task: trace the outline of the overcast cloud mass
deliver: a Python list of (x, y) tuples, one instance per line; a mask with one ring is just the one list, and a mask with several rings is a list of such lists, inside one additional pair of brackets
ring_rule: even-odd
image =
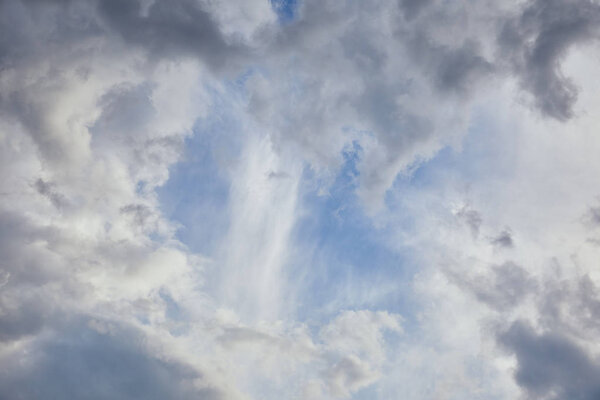
[(273, 399), (600, 400), (600, 111), (600, 3), (596, 0), (361, 0), (0, 0), (0, 399), (156, 399), (265, 400)]

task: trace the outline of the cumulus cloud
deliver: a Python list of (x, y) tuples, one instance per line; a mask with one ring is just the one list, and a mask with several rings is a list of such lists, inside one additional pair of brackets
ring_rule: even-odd
[[(263, 398), (389, 398), (397, 395), (400, 381), (407, 398), (513, 397), (520, 390), (531, 398), (594, 398), (598, 396), (596, 348), (599, 309), (598, 278), (590, 266), (597, 255), (588, 237), (598, 224), (598, 210), (588, 204), (600, 166), (591, 161), (600, 144), (590, 132), (597, 124), (590, 112), (579, 120), (575, 100), (595, 83), (577, 73), (588, 58), (576, 52), (597, 40), (598, 3), (586, 0), (509, 2), (427, 1), (296, 1), (129, 0), (49, 1), (0, 0), (0, 397), (32, 399), (41, 397), (258, 399)], [(179, 202), (201, 207), (192, 195), (208, 197), (215, 181), (224, 189), (213, 199), (214, 209), (171, 218), (162, 190), (174, 190)], [(514, 103), (514, 85), (531, 95), (539, 116)], [(180, 232), (192, 224), (217, 244), (203, 247)], [(198, 171), (182, 188), (168, 186), (179, 167)], [(456, 194), (462, 184), (474, 187), (468, 201)], [(306, 218), (312, 212), (319, 225), (307, 235)], [(505, 357), (516, 356), (514, 380)], [(209, 155), (198, 165), (190, 161), (199, 153)], [(545, 117), (561, 121), (564, 125), (547, 125)], [(214, 220), (196, 218), (218, 212)], [(586, 108), (596, 110), (586, 96)]]

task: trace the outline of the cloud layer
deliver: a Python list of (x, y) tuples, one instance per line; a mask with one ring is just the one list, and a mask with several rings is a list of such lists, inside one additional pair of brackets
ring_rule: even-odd
[(598, 255), (598, 198), (597, 77), (599, 4), (593, 0), (492, 2), (444, 1), (292, 1), (124, 0), (48, 1), (0, 0), (0, 397), (9, 399), (63, 398), (318, 399), (459, 398), (596, 399), (600, 392), (597, 336), (600, 308), (599, 277), (594, 268)]

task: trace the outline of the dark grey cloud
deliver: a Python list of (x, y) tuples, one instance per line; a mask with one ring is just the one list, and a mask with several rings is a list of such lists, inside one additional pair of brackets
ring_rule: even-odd
[(521, 14), (506, 21), (498, 38), (502, 61), (508, 63), (518, 77), (523, 88), (534, 96), (536, 105), (542, 113), (556, 119), (563, 121), (573, 117), (573, 106), (577, 97), (577, 89), (571, 80), (563, 75), (560, 68), (562, 61), (570, 48), (598, 38), (598, 29), (600, 25), (600, 4), (590, 0), (535, 0), (527, 2)]
[(408, 43), (409, 51), (415, 62), (428, 73), (434, 84), (441, 93), (452, 93), (464, 96), (468, 94), (478, 85), (480, 80), (487, 76), (491, 76), (494, 71), (493, 61), (489, 61), (481, 54), (480, 45), (475, 39), (469, 39), (455, 47), (435, 43), (425, 32), (418, 32)]
[(72, 44), (91, 35), (98, 35), (101, 31), (95, 21), (94, 13), (95, 1), (75, 1), (65, 0), (35, 1), (5, 0), (0, 3), (0, 70), (18, 66), (21, 61), (32, 62), (42, 54), (48, 54), (59, 47)]
[(102, 15), (112, 28), (116, 32), (128, 43), (139, 46), (149, 51), (152, 56), (161, 58), (185, 55), (198, 57), (214, 68), (224, 68), (231, 59), (239, 56), (247, 50), (242, 43), (226, 39), (212, 15), (204, 9), (202, 3), (190, 0), (166, 1), (159, 1), (153, 2), (145, 13), (142, 12), (142, 3), (138, 0), (100, 0), (99, 9)]
[(588, 355), (587, 351), (565, 336), (551, 332), (538, 333), (531, 327), (523, 322), (517, 321), (506, 331), (499, 335), (498, 342), (517, 357), (517, 368), (515, 374), (516, 381), (526, 392), (529, 399), (563, 400), (567, 399), (580, 400), (597, 400), (600, 396), (600, 363)]
[(221, 391), (203, 382), (204, 378), (198, 371), (184, 363), (154, 355), (144, 347), (144, 337), (132, 330), (112, 327), (110, 332), (102, 333), (90, 328), (81, 322), (76, 322), (57, 334), (35, 343), (35, 348), (27, 352), (17, 352), (12, 354), (9, 360), (5, 359), (0, 369), (0, 399), (64, 399), (68, 398), (87, 399), (197, 399), (216, 400), (225, 398)]
[(48, 306), (47, 299), (40, 295), (32, 295), (11, 293), (0, 296), (0, 342), (9, 342), (39, 333), (46, 323), (53, 317), (51, 307)]
[[(594, 345), (600, 332), (600, 292), (590, 277), (586, 275), (578, 278), (563, 278), (560, 273), (560, 266), (556, 266), (557, 270), (543, 279), (536, 280), (513, 269), (504, 281), (511, 291), (524, 286), (524, 282), (529, 282), (538, 316), (535, 330), (530, 323), (522, 319), (513, 322), (508, 329), (498, 331), (497, 336), (498, 344), (516, 356), (517, 365), (514, 376), (515, 380), (524, 391), (527, 399), (561, 400), (565, 399), (596, 400), (600, 398), (600, 360), (594, 357), (586, 345)], [(489, 292), (483, 286), (476, 286), (488, 296)]]

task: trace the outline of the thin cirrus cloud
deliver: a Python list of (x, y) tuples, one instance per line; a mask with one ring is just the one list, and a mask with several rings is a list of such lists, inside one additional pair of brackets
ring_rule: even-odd
[(46, 1), (4, 0), (0, 6), (0, 398), (48, 398), (357, 399), (594, 398), (598, 397), (598, 271), (598, 199), (597, 70), (600, 4), (592, 0), (495, 2), (393, 1), (278, 1), (132, 0)]

